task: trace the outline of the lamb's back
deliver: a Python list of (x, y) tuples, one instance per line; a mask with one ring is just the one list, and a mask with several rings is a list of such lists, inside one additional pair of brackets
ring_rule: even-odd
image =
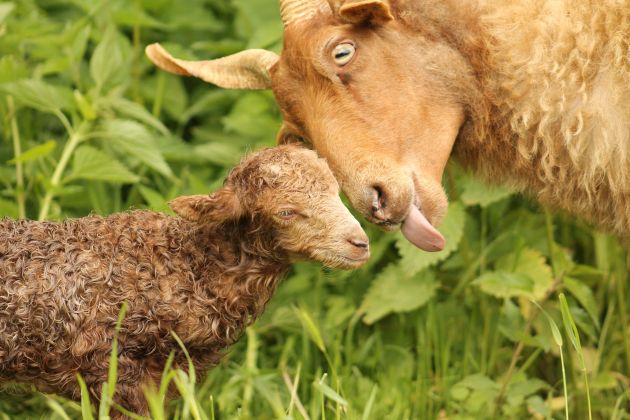
[[(82, 364), (107, 362), (96, 356), (110, 350), (113, 329), (122, 301), (129, 301), (130, 310), (124, 327), (131, 333), (141, 332), (145, 339), (159, 344), (170, 319), (176, 322), (177, 311), (173, 306), (173, 299), (182, 295), (181, 290), (175, 291), (180, 278), (191, 282), (190, 260), (195, 258), (195, 250), (186, 243), (187, 229), (183, 221), (159, 213), (135, 211), (105, 217), (95, 216), (68, 220), (61, 223), (5, 220), (0, 220), (0, 377), (27, 382), (45, 374), (50, 382), (65, 380), (69, 371), (78, 370)], [(146, 351), (147, 344), (131, 341), (127, 347), (130, 352), (134, 347)]]

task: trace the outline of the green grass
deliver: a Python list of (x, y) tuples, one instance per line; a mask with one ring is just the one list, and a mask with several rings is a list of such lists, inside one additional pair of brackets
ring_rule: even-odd
[[(630, 419), (630, 294), (625, 249), (614, 239), (564, 215), (552, 215), (531, 202), (504, 189), (488, 189), (452, 163), (444, 180), (452, 204), (442, 229), (450, 244), (444, 252), (429, 255), (413, 248), (397, 234), (384, 234), (367, 225), (373, 253), (369, 265), (352, 273), (327, 270), (313, 264), (296, 264), (260, 319), (209, 375), (174, 370), (167, 363), (162, 383), (147, 391), (152, 419), (292, 418), (297, 419), (451, 419), (520, 418)], [(22, 0), (0, 3), (0, 216), (58, 219), (144, 207), (165, 212), (167, 200), (182, 194), (206, 193), (219, 185), (228, 169), (247, 151), (273, 144), (281, 117), (270, 92), (227, 92), (199, 82), (158, 72), (143, 56), (143, 45), (160, 40), (178, 55), (201, 58), (225, 55), (251, 46), (279, 50), (282, 32), (275, 0)], [(38, 393), (29, 387), (5, 384), (0, 395), (0, 418), (88, 419), (107, 416), (116, 370), (114, 362), (101, 408)], [(166, 388), (173, 383), (181, 398), (166, 404)]]

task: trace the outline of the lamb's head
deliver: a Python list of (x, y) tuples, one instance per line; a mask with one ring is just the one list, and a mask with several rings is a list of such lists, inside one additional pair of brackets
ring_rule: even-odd
[(180, 216), (192, 221), (217, 224), (234, 223), (244, 224), (274, 242), (275, 246), (294, 259), (312, 259), (331, 267), (344, 268), (356, 268), (366, 262), (369, 256), (368, 238), (357, 221), (343, 204), (339, 196), (339, 185), (324, 160), (310, 150), (291, 145), (287, 145), (263, 150), (250, 155), (231, 171), (222, 188), (212, 194), (180, 197), (170, 203), (172, 209)]

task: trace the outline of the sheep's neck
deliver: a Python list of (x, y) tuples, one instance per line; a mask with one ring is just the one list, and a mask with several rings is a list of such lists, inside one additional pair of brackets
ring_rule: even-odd
[[(408, 27), (425, 38), (440, 40), (458, 51), (466, 63), (473, 77), (469, 78), (462, 77), (463, 83), (458, 85), (455, 94), (457, 102), (463, 104), (466, 117), (455, 142), (453, 152), (458, 161), (466, 167), (484, 175), (490, 180), (510, 178), (513, 182), (517, 179), (528, 179), (532, 169), (531, 162), (524, 159), (519, 155), (515, 146), (516, 141), (508, 126), (502, 122), (506, 120), (497, 116), (509, 111), (503, 107), (497, 108), (494, 90), (496, 77), (493, 62), (488, 47), (492, 42), (492, 37), (487, 28), (481, 21), (484, 15), (492, 12), (492, 8), (499, 4), (475, 1), (447, 0), (430, 0), (419, 2), (409, 0), (402, 3), (399, 12)], [(461, 70), (463, 76), (467, 71)], [(507, 166), (503, 162), (510, 162)]]

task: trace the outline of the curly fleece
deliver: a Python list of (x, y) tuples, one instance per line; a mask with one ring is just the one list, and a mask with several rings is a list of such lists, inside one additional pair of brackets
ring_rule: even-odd
[[(0, 380), (34, 384), (42, 391), (58, 393), (76, 399), (81, 397), (75, 374), (82, 374), (95, 403), (99, 398), (102, 384), (106, 382), (114, 328), (121, 305), (126, 301), (129, 308), (120, 330), (116, 402), (133, 411), (148, 413), (140, 385), (159, 381), (167, 357), (174, 351), (174, 365), (184, 369), (188, 363), (170, 332), (175, 332), (184, 343), (197, 369), (203, 372), (221, 358), (224, 349), (237, 340), (245, 328), (261, 314), (289, 264), (290, 235), (278, 235), (279, 225), (271, 221), (267, 212), (274, 211), (274, 203), (290, 198), (317, 203), (322, 196), (334, 195), (337, 200), (338, 185), (322, 160), (313, 152), (295, 147), (279, 147), (254, 154), (233, 170), (224, 187), (211, 196), (199, 196), (198, 202), (186, 206), (175, 200), (172, 207), (188, 219), (147, 211), (132, 211), (104, 217), (92, 216), (55, 223), (5, 219), (0, 221)], [(331, 242), (323, 236), (312, 249)], [(306, 249), (296, 251), (309, 257)]]

